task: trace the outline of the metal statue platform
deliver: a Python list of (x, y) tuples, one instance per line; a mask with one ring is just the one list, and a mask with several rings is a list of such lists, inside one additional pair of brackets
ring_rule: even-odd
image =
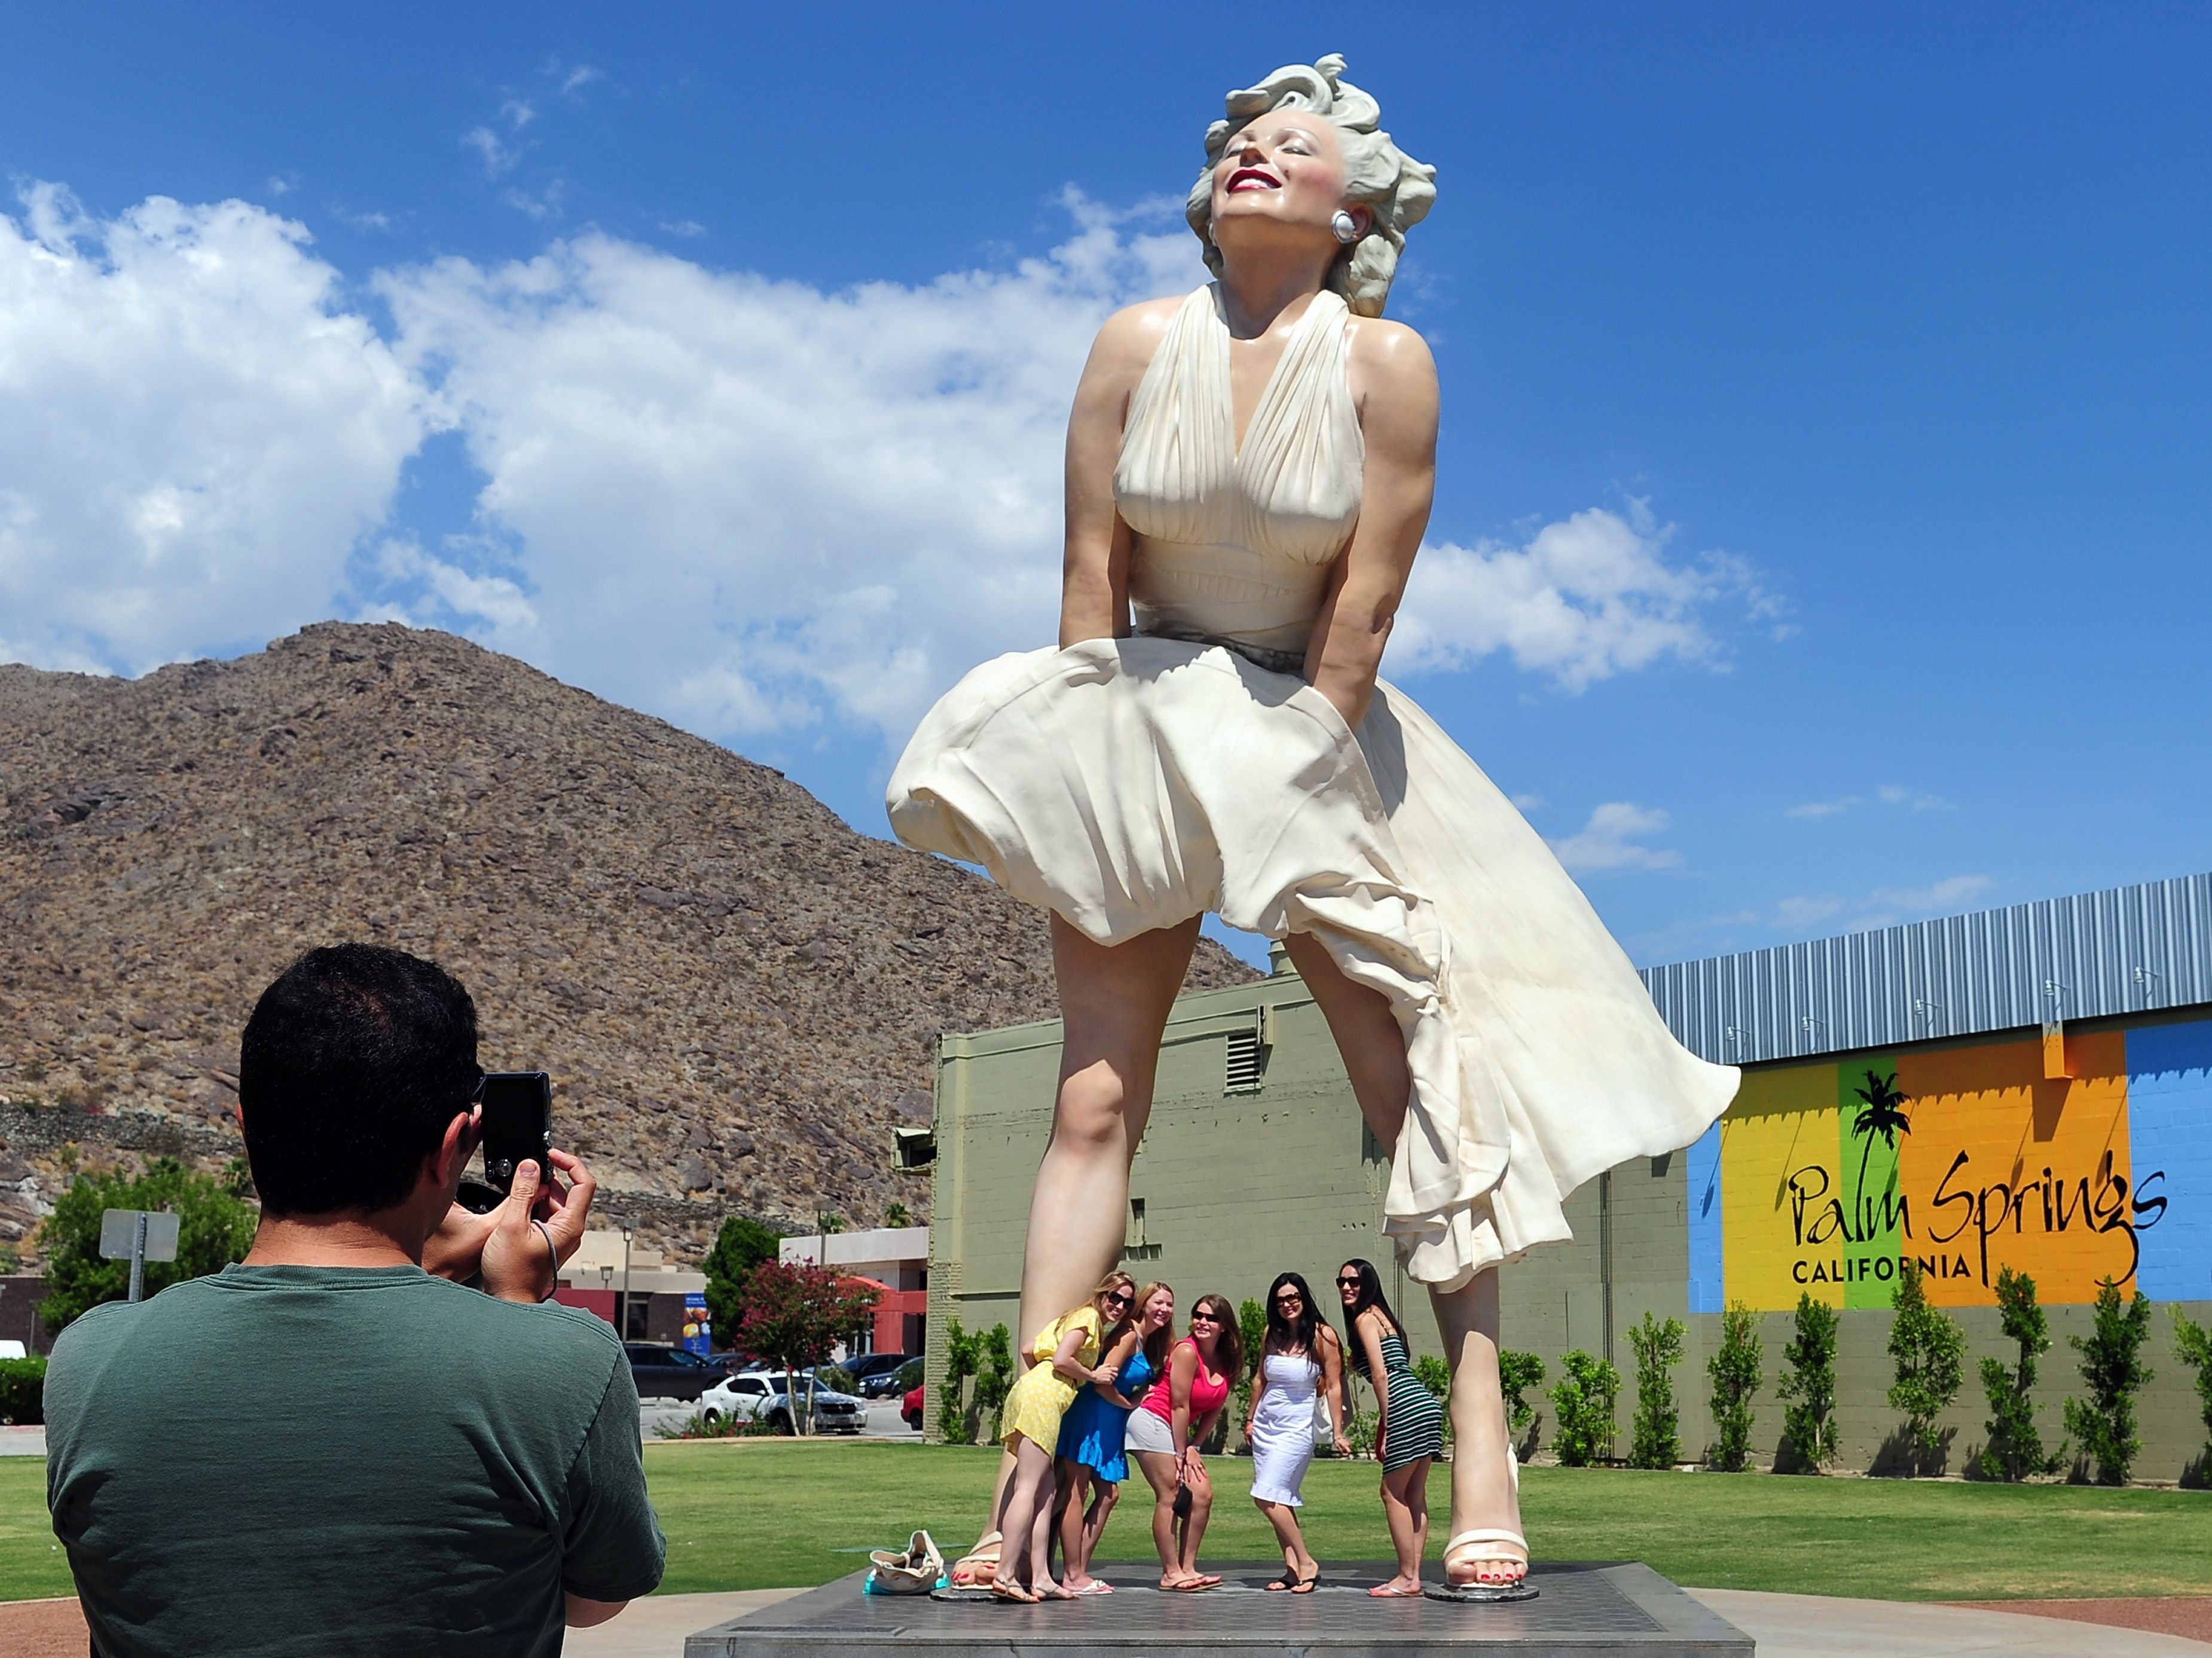
[(1166, 1658), (1225, 1658), (1256, 1653), (1440, 1658), (1510, 1653), (1519, 1658), (1619, 1653), (1656, 1658), (1753, 1658), (1753, 1640), (1640, 1563), (1543, 1563), (1533, 1569), (1539, 1597), (1513, 1603), (1462, 1604), (1428, 1599), (1372, 1599), (1364, 1591), (1388, 1580), (1395, 1569), (1378, 1563), (1326, 1567), (1319, 1588), (1304, 1596), (1263, 1588), (1282, 1569), (1278, 1563), (1208, 1565), (1224, 1577), (1221, 1588), (1198, 1594), (1159, 1592), (1153, 1574), (1126, 1564), (1098, 1569), (1116, 1593), (1031, 1606), (994, 1600), (940, 1601), (924, 1596), (865, 1596), (861, 1572), (687, 1638), (684, 1658), (1043, 1658), (1093, 1650)]

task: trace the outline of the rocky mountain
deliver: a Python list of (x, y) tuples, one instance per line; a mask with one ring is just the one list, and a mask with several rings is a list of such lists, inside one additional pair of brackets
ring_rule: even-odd
[[(819, 1209), (873, 1225), (892, 1204), (924, 1216), (927, 1181), (892, 1169), (891, 1129), (928, 1119), (935, 1035), (1051, 1017), (1055, 1010), (1045, 920), (963, 869), (854, 831), (781, 774), (447, 634), (330, 623), (237, 660), (171, 666), (131, 682), (0, 665), (0, 1240), (21, 1238), (74, 1167), (124, 1163), (164, 1149), (214, 1165), (240, 1151), (232, 1121), (238, 1035), (257, 993), (301, 949), (347, 938), (388, 943), (440, 959), (474, 993), (488, 1067), (550, 1071), (561, 1133), (601, 1175), (605, 1211), (689, 1258), (727, 1212), (809, 1224)], [(1255, 976), (1216, 944), (1201, 944), (1193, 987)]]

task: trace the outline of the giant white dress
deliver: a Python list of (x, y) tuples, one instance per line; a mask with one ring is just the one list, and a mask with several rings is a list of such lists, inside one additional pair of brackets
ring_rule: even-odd
[(1299, 671), (1331, 566), (1350, 541), (1360, 509), (1364, 445), (1347, 380), (1348, 312), (1334, 293), (1318, 294), (1296, 326), (1239, 446), (1234, 432), (1228, 328), (1213, 286), (1183, 303), (1132, 398), (1114, 481), (1119, 511), (1133, 532), (1130, 582), (1137, 635), (1001, 656), (966, 675), (923, 720), (891, 777), (886, 802), (895, 832), (909, 845), (982, 865), (1000, 885), (1109, 945), (1206, 911), (1270, 938), (1310, 932), (1348, 976), (1387, 997), (1404, 1035), (1413, 1090), (1385, 1197), (1385, 1226), (1413, 1278), (1444, 1289), (1569, 1232), (1561, 1206), (1583, 1181), (1615, 1163), (1688, 1145), (1733, 1098), (1738, 1073), (1696, 1059), (1673, 1040), (1625, 956), (1545, 844), (1471, 760), (1403, 693), (1381, 680), (1357, 734)]

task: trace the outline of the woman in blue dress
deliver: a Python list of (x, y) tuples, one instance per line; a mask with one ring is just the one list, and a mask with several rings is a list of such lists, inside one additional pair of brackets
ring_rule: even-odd
[(1065, 1414), (1057, 1451), (1059, 1490), (1064, 1494), (1060, 1533), (1065, 1560), (1063, 1585), (1078, 1596), (1112, 1593), (1111, 1585), (1091, 1576), (1087, 1569), (1127, 1473), (1123, 1436), (1128, 1416), (1152, 1383), (1164, 1372), (1173, 1333), (1175, 1297), (1170, 1286), (1154, 1281), (1139, 1291), (1133, 1327), (1100, 1364), (1102, 1370), (1119, 1367), (1114, 1386), (1097, 1382), (1081, 1390)]

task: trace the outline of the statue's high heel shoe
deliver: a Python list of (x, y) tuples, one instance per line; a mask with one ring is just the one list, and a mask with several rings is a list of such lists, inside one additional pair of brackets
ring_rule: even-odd
[[(1521, 1533), (1506, 1528), (1477, 1527), (1457, 1533), (1448, 1542), (1443, 1555), (1444, 1582), (1424, 1587), (1429, 1598), (1456, 1601), (1518, 1601), (1536, 1598), (1540, 1591), (1526, 1579), (1529, 1561), (1528, 1543)], [(1509, 1444), (1506, 1451), (1507, 1465), (1517, 1509), (1519, 1490), (1517, 1458)], [(1463, 1582), (1457, 1575), (1472, 1567), (1474, 1575)]]

